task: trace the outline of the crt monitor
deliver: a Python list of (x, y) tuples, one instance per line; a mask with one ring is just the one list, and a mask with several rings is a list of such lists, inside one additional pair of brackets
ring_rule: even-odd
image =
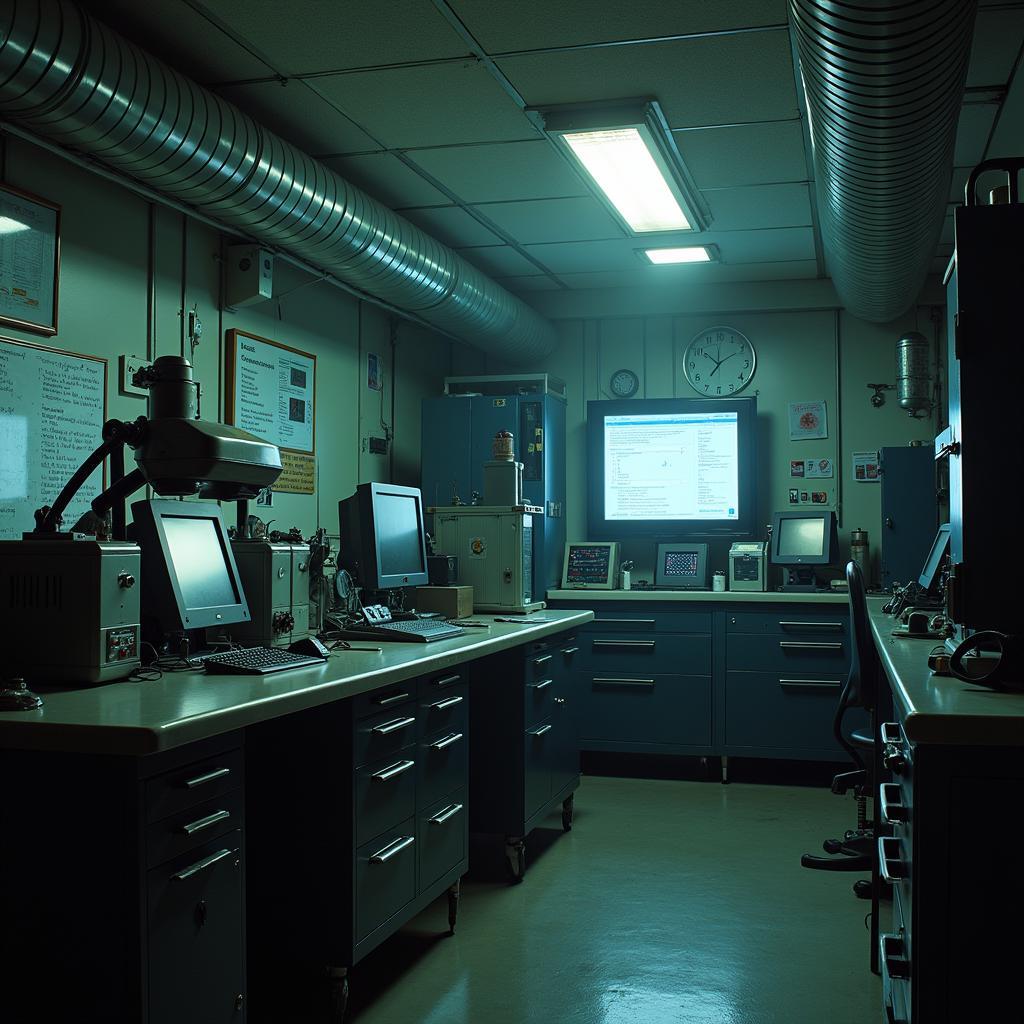
[(426, 539), (421, 491), (417, 488), (374, 482), (360, 484), (353, 495), (339, 502), (339, 565), (353, 574), (360, 585), (370, 590), (427, 585)]
[(133, 520), (131, 532), (141, 549), (141, 609), (144, 618), (157, 625), (161, 635), (249, 621), (250, 615), (225, 524), (219, 506), (211, 502), (154, 499), (135, 502), (131, 505)]
[(772, 564), (786, 566), (825, 566), (834, 564), (838, 556), (838, 538), (835, 512), (830, 510), (812, 511), (800, 511), (776, 512), (773, 518), (770, 559)]

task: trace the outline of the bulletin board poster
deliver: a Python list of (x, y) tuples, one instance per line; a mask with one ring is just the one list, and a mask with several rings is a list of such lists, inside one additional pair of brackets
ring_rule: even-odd
[(228, 422), (286, 450), (311, 455), (315, 454), (315, 356), (275, 341), (234, 329), (227, 332), (226, 355), (228, 384), (225, 415)]
[(2, 184), (0, 188), (0, 322), (22, 329), (46, 335), (54, 335), (57, 330), (57, 301), (59, 269), (60, 206)]

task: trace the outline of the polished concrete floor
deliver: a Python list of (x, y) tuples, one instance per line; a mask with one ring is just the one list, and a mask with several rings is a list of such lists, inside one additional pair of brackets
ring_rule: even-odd
[(854, 803), (821, 787), (586, 776), (577, 793), (574, 831), (563, 835), (556, 820), (530, 837), (526, 881), (509, 887), (497, 871), (465, 879), (456, 936), (447, 937), (446, 902), (441, 899), (352, 971), (352, 1024), (822, 1024), (877, 1024), (882, 1020), (880, 982), (868, 969), (867, 903), (855, 899), (849, 886), (858, 875), (806, 871), (799, 866), (799, 853), (819, 849), (821, 839), (850, 827)]

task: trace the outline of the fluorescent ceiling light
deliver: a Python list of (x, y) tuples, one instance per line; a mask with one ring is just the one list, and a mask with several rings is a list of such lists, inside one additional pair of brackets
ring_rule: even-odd
[(595, 192), (630, 234), (705, 230), (710, 213), (680, 157), (670, 128), (656, 100), (642, 98), (607, 102), (580, 104), (535, 110), (543, 118), (544, 130), (563, 154), (595, 185)]
[(651, 263), (659, 265), (710, 262), (714, 258), (705, 246), (695, 246), (693, 247), (684, 247), (649, 249), (642, 250)]
[(0, 215), (0, 235), (18, 233), (24, 231), (30, 230), (30, 226), (14, 219), (9, 217)]
[(639, 130), (634, 127), (563, 134), (564, 141), (633, 231), (637, 233), (676, 230), (691, 230), (691, 225)]

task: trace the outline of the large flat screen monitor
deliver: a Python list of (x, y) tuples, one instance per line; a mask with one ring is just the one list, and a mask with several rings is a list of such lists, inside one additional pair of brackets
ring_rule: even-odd
[(212, 502), (180, 501), (155, 499), (132, 503), (133, 526), (132, 532), (141, 549), (141, 606), (143, 616), (155, 622), (163, 635), (248, 621), (250, 615), (220, 507)]
[(428, 581), (422, 499), (420, 489), (398, 485), (370, 482), (359, 485), (353, 495), (339, 502), (339, 564), (354, 575), (359, 585), (372, 590), (426, 585)]
[(717, 399), (661, 399), (618, 401), (592, 401), (588, 403), (588, 519), (590, 535), (602, 538), (744, 537), (756, 532), (756, 398)]

